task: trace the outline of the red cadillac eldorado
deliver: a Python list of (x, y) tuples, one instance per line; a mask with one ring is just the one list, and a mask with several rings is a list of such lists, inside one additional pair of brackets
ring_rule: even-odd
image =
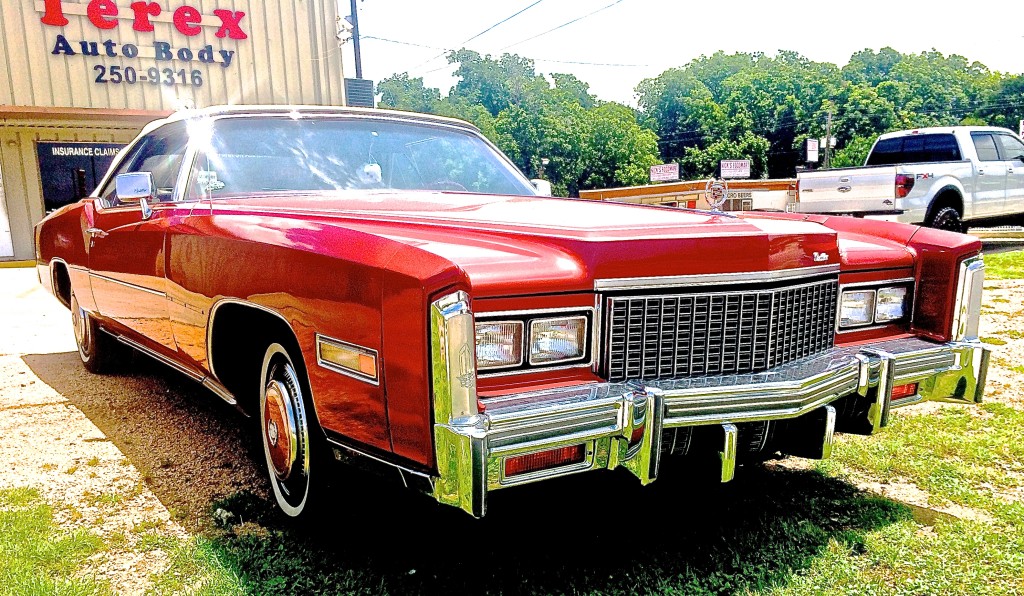
[(93, 195), (51, 214), (35, 228), (40, 282), (71, 310), (74, 333), (85, 368), (99, 373), (123, 362), (132, 348), (167, 364), (259, 420), (269, 480), (279, 508), (288, 516), (311, 516), (326, 499), (324, 488), (336, 460), (365, 464), (475, 516), (484, 516), (491, 491), (586, 471), (622, 468), (645, 484), (655, 481), (664, 458), (714, 463), (723, 482), (733, 478), (737, 463), (790, 455), (822, 459), (831, 453), (834, 431), (873, 435), (887, 425), (890, 409), (926, 400), (981, 401), (990, 354), (977, 337), (984, 267), (977, 238), (907, 225), (847, 218), (776, 213), (724, 214), (543, 197), (501, 152), (465, 122), (409, 113), (334, 108), (237, 106), (185, 112), (151, 124), (121, 152)]

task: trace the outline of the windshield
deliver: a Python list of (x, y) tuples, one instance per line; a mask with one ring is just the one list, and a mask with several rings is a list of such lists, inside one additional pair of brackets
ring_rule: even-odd
[(475, 135), (449, 127), (370, 119), (263, 117), (244, 117), (192, 123), (189, 134), (200, 147), (189, 185), (189, 195), (193, 198), (226, 198), (252, 193), (364, 189), (450, 191), (513, 195), (536, 195), (532, 185), (488, 144)]

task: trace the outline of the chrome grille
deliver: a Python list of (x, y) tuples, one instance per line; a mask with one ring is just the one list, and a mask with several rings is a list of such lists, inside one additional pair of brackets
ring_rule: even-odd
[(672, 294), (668, 295), (611, 297), (607, 299), (608, 326), (607, 333), (606, 369), (610, 381), (683, 377), (756, 372), (823, 351), (833, 346), (838, 283), (833, 279), (773, 289)]

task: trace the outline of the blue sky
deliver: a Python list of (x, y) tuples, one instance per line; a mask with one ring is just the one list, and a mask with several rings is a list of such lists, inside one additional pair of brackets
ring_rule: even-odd
[[(600, 98), (635, 104), (633, 89), (641, 80), (718, 50), (774, 53), (780, 49), (795, 50), (813, 60), (845, 64), (852, 53), (865, 48), (878, 49), (888, 45), (902, 52), (920, 52), (934, 48), (946, 54), (959, 54), (1003, 72), (1021, 73), (1024, 68), (1024, 39), (1012, 18), (1015, 12), (1010, 4), (985, 1), (950, 5), (927, 1), (831, 3), (832, 9), (811, 2), (734, 0), (726, 2), (646, 0), (359, 0), (364, 77), (376, 80), (406, 70), (445, 93), (455, 81), (444, 58), (434, 58), (446, 49), (466, 46), (483, 54), (515, 53), (535, 59), (538, 72), (570, 72), (591, 84), (592, 91)], [(529, 41), (522, 41), (591, 12), (595, 14)], [(347, 76), (353, 76), (351, 43), (344, 47)], [(524, 8), (522, 13), (467, 43), (471, 38)], [(348, 1), (339, 0), (343, 14), (348, 14)], [(988, 25), (979, 15), (993, 15)]]

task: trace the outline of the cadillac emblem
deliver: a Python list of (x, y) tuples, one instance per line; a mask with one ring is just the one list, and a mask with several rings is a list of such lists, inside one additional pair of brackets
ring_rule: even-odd
[(720, 212), (727, 199), (728, 191), (727, 183), (723, 180), (710, 179), (707, 183), (705, 190), (705, 197), (711, 210), (713, 211)]

